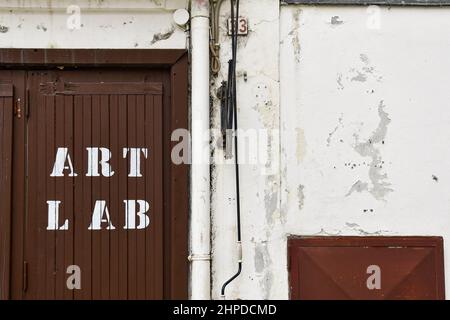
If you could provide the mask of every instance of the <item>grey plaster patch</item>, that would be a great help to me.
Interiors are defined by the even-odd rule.
[[[358,180],[351,188],[347,194],[346,193],[346,198],[355,192],[359,193],[370,190],[369,189],[369,187],[368,183]]]
[[[268,252],[267,245],[265,244],[257,243],[255,247],[255,271],[258,273],[263,273],[266,267],[266,261],[268,258]]]
[[[351,78],[351,81],[365,82],[367,79],[367,75],[359,71],[356,71],[357,74]]]
[[[388,128],[391,121],[388,114],[385,110],[384,101],[380,101],[378,108],[378,115],[380,119],[378,126],[366,142],[359,142],[359,137],[355,134],[354,136],[356,141],[354,147],[355,151],[362,156],[372,158],[369,167],[369,177],[372,184],[371,188],[369,188],[369,192],[378,200],[385,200],[385,196],[391,192],[393,192],[391,185],[387,180],[387,174],[382,172],[383,167],[383,163],[380,151],[380,149],[376,147],[384,144]]]
[[[360,54],[360,59],[365,65],[369,65],[370,62],[368,56],[365,54]]]
[[[343,90],[345,88],[342,81],[342,75],[343,74],[339,73],[338,72],[336,81],[338,85],[338,89],[341,90]]]
[[[340,25],[344,23],[344,21],[340,20],[340,17],[338,16],[334,16],[332,17],[331,18],[331,22],[330,20],[331,25],[335,26],[336,25]]]
[[[169,38],[174,34],[175,30],[174,26],[171,26],[168,30],[154,34],[152,41],[151,40],[150,45],[152,45],[160,41],[169,39]]]
[[[305,187],[303,185],[299,185],[297,190],[298,202],[298,206],[299,210],[302,210],[304,206],[305,197],[304,190]]]
[[[299,34],[300,24],[300,18],[301,10],[295,10],[293,13],[293,18],[294,24],[293,28],[289,33],[289,35],[293,37],[292,38],[291,42],[293,47],[294,53],[294,55],[296,62],[300,62],[301,47],[300,42]]]
[[[278,202],[278,194],[276,191],[266,190],[264,200],[266,212],[266,218],[269,224],[273,224],[273,213],[276,211]]]
[[[352,82],[357,82],[364,83],[370,81],[368,80],[373,80],[377,82],[382,82],[383,76],[378,73],[374,66],[372,66],[369,58],[366,54],[362,53],[359,56],[359,66],[357,67],[350,68],[347,75],[346,74],[345,80]],[[341,78],[338,77],[338,88],[342,90],[344,85],[343,78],[341,74]]]
[[[263,275],[259,282],[262,290],[264,293],[264,299],[268,299],[271,289],[273,282],[273,275],[271,271],[271,266],[272,262],[270,258],[270,255],[268,250],[267,243],[257,243],[255,247],[255,255],[254,260],[256,273]]]
[[[44,32],[47,32],[47,27],[42,23],[41,23],[35,27],[37,28],[35,29],[40,30]]]

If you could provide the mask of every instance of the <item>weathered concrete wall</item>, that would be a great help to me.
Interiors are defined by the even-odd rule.
[[[175,9],[188,7],[188,0],[155,0],[151,1],[137,0],[89,0],[71,1],[67,0],[57,1],[38,0],[34,1],[6,0],[0,2],[0,47],[15,48],[178,48],[187,48],[186,31],[174,24],[172,16]]]
[[[272,159],[268,156],[279,157],[279,135],[276,131],[272,138],[266,144],[262,138],[259,146],[264,154],[253,161],[246,161],[241,167],[241,194],[243,245],[243,274],[227,288],[227,298],[246,298],[262,299],[283,296],[283,290],[287,285],[285,277],[286,268],[274,260],[283,255],[284,240],[280,212],[280,182],[279,167],[270,167],[272,160],[277,163],[276,159]],[[249,18],[249,36],[239,38],[239,47],[237,68],[238,78],[238,91],[239,127],[246,131],[241,140],[243,145],[249,141],[246,137],[263,130],[278,130],[279,126],[279,11],[279,3],[275,0],[241,0],[241,15]],[[225,164],[217,164],[213,167],[212,232],[212,246],[213,298],[219,298],[221,285],[237,271],[236,230],[235,206],[236,202],[235,191],[234,166],[232,161]],[[213,96],[220,83],[227,75],[227,63],[230,57],[230,38],[226,34],[226,20],[230,17],[229,1],[224,1],[220,22],[221,34],[220,38],[222,69],[213,89]],[[213,112],[213,128],[219,128],[219,102],[215,97]],[[223,151],[216,147],[215,154],[218,161],[223,160]],[[266,162],[264,155],[269,158]]]
[[[284,234],[309,235],[430,235],[447,237],[450,229],[449,207],[450,199],[450,157],[448,124],[450,119],[449,98],[450,64],[446,58],[450,51],[450,43],[444,40],[448,35],[450,10],[445,8],[319,7],[286,6],[281,8],[281,66],[282,186],[282,205],[286,220]],[[281,250],[280,258],[273,260],[284,264],[285,252]],[[450,262],[446,254],[447,276],[450,271]]]
[[[272,157],[267,164],[280,167],[270,174],[264,173],[265,164],[242,165],[241,187],[244,267],[243,273],[229,288],[226,298],[288,298],[288,285],[286,239],[290,235],[430,235],[447,237],[450,226],[450,171],[446,169],[450,164],[449,100],[450,66],[447,57],[450,52],[448,37],[450,10],[445,8],[322,6],[278,6],[278,0],[243,1],[243,14],[249,18],[251,32],[248,37],[240,39],[238,66],[238,86],[240,126],[245,129],[279,129],[279,144],[268,144],[279,151],[279,159]],[[236,271],[234,169],[232,165],[216,165],[214,169],[213,192],[213,297],[219,298],[221,283]],[[222,29],[222,58],[224,75],[229,55],[229,40]],[[229,9],[224,5],[222,21],[228,16]],[[449,257],[446,253],[447,279],[450,271]],[[214,112],[218,111],[218,103],[215,99]],[[213,126],[218,127],[217,114]]]

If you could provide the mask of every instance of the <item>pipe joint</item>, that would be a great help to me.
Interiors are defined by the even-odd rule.
[[[211,261],[211,255],[209,254],[193,254],[188,256],[188,261],[192,262],[199,261]]]

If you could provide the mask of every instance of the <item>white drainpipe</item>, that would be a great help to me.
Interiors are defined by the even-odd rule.
[[[209,0],[191,0],[191,7],[191,104],[191,113],[192,155],[191,178],[191,214],[190,218],[191,270],[190,276],[191,300],[207,300],[211,299],[210,274],[210,232],[211,228],[210,209],[210,176],[209,153],[210,104],[209,99],[209,33]]]

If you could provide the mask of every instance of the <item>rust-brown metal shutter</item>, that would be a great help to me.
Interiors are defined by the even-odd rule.
[[[291,298],[303,300],[414,300],[437,300],[445,298],[444,283],[443,238],[433,237],[306,237],[289,239],[289,261]],[[379,286],[375,287],[370,285],[375,271],[377,273]]]

